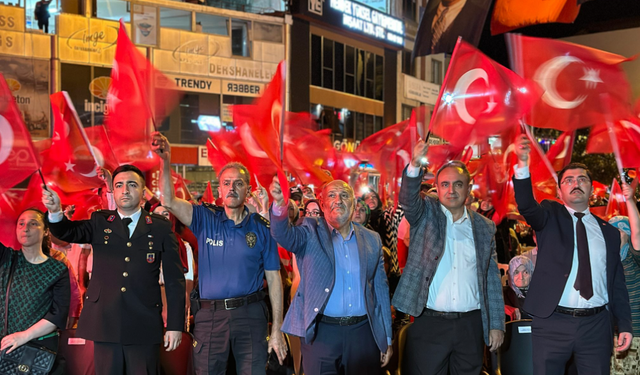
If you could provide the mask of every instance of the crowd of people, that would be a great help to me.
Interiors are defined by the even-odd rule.
[[[491,200],[476,201],[471,193],[472,177],[463,162],[449,161],[433,172],[433,181],[425,181],[427,143],[419,141],[404,171],[398,204],[383,202],[374,185],[357,194],[345,181],[335,180],[315,190],[312,186],[283,187],[276,176],[270,186],[252,189],[248,167],[234,161],[218,171],[220,205],[187,201],[176,197],[171,176],[171,146],[164,136],[155,132],[152,147],[161,159],[160,198],[145,194],[145,175],[133,165],[123,165],[114,170],[96,169],[105,183],[99,192],[104,206],[87,220],[71,220],[73,207],[62,207],[58,193],[43,186],[42,201],[48,212],[30,208],[21,213],[14,230],[22,249],[0,246],[0,283],[8,293],[0,295],[0,317],[5,328],[0,349],[9,353],[34,340],[53,351],[59,350],[59,331],[77,328],[76,336],[94,342],[90,360],[97,374],[165,374],[163,355],[189,344],[192,357],[182,371],[197,374],[261,374],[282,364],[307,374],[376,374],[401,368],[403,374],[478,374],[491,368],[487,351],[496,352],[505,340],[505,322],[531,318],[534,374],[609,374],[615,353],[624,353],[640,335],[640,218],[633,188],[622,181],[629,217],[615,216],[607,223],[589,211],[593,180],[586,165],[571,163],[558,173],[558,202],[534,200],[529,172],[529,141],[524,136],[515,143],[517,159],[513,182],[521,221],[507,218],[496,226]],[[90,359],[59,355],[50,373],[63,375],[70,362]],[[407,330],[400,358],[397,341],[400,329]]]

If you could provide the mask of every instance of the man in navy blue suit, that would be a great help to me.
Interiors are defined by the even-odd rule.
[[[536,267],[523,308],[533,316],[532,328],[534,375],[563,375],[566,364],[573,355],[578,374],[608,374],[613,341],[613,331],[616,326],[619,333],[617,347],[618,352],[627,350],[632,340],[631,313],[620,255],[620,234],[614,227],[590,213],[588,201],[593,191],[591,174],[584,164],[571,163],[558,173],[559,190],[558,195],[564,204],[547,200],[538,204],[534,198],[528,166],[530,147],[527,137],[523,135],[515,143],[518,162],[514,176],[514,189],[519,210],[536,233],[538,248]]]
[[[365,228],[351,220],[355,204],[353,189],[343,181],[332,181],[323,188],[321,200],[324,217],[306,218],[300,226],[295,227],[290,224],[287,214],[287,207],[278,181],[276,177],[269,188],[274,200],[271,211],[271,234],[280,245],[296,255],[301,280],[283,324],[282,332],[301,337],[304,370],[306,375],[353,374],[380,374],[382,366],[387,364],[391,355],[391,315],[389,289],[384,267],[381,238],[378,234]]]

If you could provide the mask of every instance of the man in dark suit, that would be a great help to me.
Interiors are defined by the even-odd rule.
[[[354,190],[343,181],[335,180],[324,187],[321,200],[324,217],[306,218],[300,226],[292,227],[287,216],[287,207],[278,181],[275,177],[270,187],[274,202],[271,211],[271,233],[275,240],[283,247],[296,255],[301,280],[283,324],[282,331],[302,338],[302,356],[305,374],[309,375],[352,374],[381,374],[381,367],[387,364],[391,355],[391,315],[389,289],[384,267],[381,239],[378,234],[365,228],[351,220],[355,204]]]
[[[168,306],[166,332],[164,336],[164,347],[169,351],[176,349],[180,343],[184,324],[185,284],[176,238],[171,229],[171,224],[161,216],[149,213],[140,208],[140,204],[145,184],[142,172],[134,166],[122,165],[113,172],[113,192],[117,210],[106,210],[94,212],[89,220],[71,221],[64,217],[58,195],[53,190],[43,190],[43,202],[47,208],[50,230],[55,237],[71,243],[88,243],[92,245],[94,254],[94,269],[91,282],[85,297],[84,308],[79,321],[77,336],[94,341],[95,366],[97,375],[120,375],[159,374],[160,345],[163,341],[163,327],[161,293],[159,282],[160,268],[162,263]]]
[[[393,298],[393,305],[399,310],[415,317],[413,325],[408,329],[402,367],[403,374],[462,374],[477,375],[481,372],[485,342],[493,352],[502,344],[504,336],[504,305],[494,237],[496,228],[494,223],[481,215],[465,208],[465,201],[471,189],[470,175],[463,162],[455,161],[447,163],[436,172],[437,198],[431,195],[419,196],[423,172],[420,162],[427,154],[427,145],[421,141],[416,144],[411,161],[403,175],[399,201],[405,210],[405,215],[410,225],[410,241],[406,266]]]
[[[416,38],[413,56],[417,57],[431,54],[452,52],[459,36],[462,36],[464,40],[474,45],[478,44],[482,29],[490,3],[486,0],[430,0],[421,18]]]
[[[617,352],[627,350],[632,339],[631,315],[629,301],[620,256],[620,235],[617,229],[589,212],[589,198],[593,191],[591,175],[586,166],[578,163],[570,164],[558,173],[559,188],[558,195],[564,204],[548,200],[542,201],[539,205],[534,198],[528,166],[531,144],[523,134],[516,142],[517,167],[514,174],[514,191],[519,210],[536,233],[538,248],[537,262],[523,309],[533,316],[532,330],[534,373],[540,375],[563,375],[567,361],[573,356],[579,374],[608,374],[613,338],[613,330],[616,325],[619,332]]]

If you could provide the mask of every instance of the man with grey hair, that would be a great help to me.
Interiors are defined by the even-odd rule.
[[[446,373],[476,375],[481,372],[485,342],[493,352],[502,344],[505,324],[502,288],[497,262],[495,239],[496,224],[476,213],[465,208],[465,201],[471,190],[470,175],[464,163],[457,161],[446,163],[436,174],[437,198],[429,195],[420,197],[422,174],[421,161],[426,155],[428,145],[420,140],[415,146],[412,159],[403,175],[399,201],[405,209],[405,215],[410,225],[410,241],[406,266],[393,298],[393,305],[399,310],[415,317],[414,324],[408,329],[402,368],[403,374],[442,374]]]
[[[388,282],[385,274],[381,239],[378,234],[352,222],[355,201],[353,189],[343,181],[336,180],[325,185],[322,191],[321,204],[324,217],[307,217],[300,226],[292,226],[287,217],[286,205],[278,179],[274,178],[270,188],[274,203],[271,210],[272,225],[271,233],[279,244],[296,255],[301,279],[283,325],[283,332],[301,337],[304,370],[306,375],[349,374],[380,374],[382,366],[387,364],[392,353],[391,311]]]
[[[246,167],[236,162],[229,163],[220,170],[218,177],[220,185],[218,191],[225,205],[221,207],[206,204],[199,206],[175,197],[171,174],[171,151],[169,141],[157,131],[153,136],[152,148],[160,156],[162,176],[160,180],[161,203],[197,236],[199,248],[199,267],[198,300],[191,308],[195,310],[194,346],[194,361],[197,374],[225,374],[230,349],[236,361],[236,367],[239,374],[264,374],[269,352],[274,349],[281,363],[286,355],[287,348],[281,330],[283,305],[279,258],[276,244],[269,232],[269,221],[258,214],[251,214],[245,204],[247,196],[250,192],[250,175]],[[263,279],[266,275],[273,315],[270,339],[267,344],[268,310],[264,300]]]

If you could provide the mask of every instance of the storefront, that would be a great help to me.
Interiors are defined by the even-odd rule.
[[[0,5],[0,69],[7,82],[28,129],[34,138],[46,138],[50,136],[51,123],[49,94],[51,82],[51,36],[37,33],[28,32],[25,27],[25,9],[19,7]]]
[[[309,111],[317,117],[320,127],[332,129],[334,143],[349,149],[356,147],[361,140],[385,127],[397,123],[397,81],[398,53],[404,42],[404,26],[402,21],[386,14],[381,2],[374,8],[355,1],[343,0],[294,0],[293,8],[294,19],[291,32],[292,53],[291,58],[291,93],[290,107],[292,111]]]

